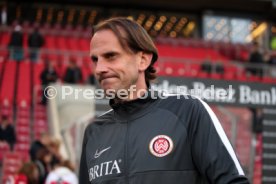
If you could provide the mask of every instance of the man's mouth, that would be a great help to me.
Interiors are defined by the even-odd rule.
[[[112,78],[116,78],[116,76],[104,76],[106,77],[102,77],[98,80],[101,82],[104,80]]]

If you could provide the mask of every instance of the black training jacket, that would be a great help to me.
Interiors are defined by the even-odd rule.
[[[83,142],[83,147],[80,166],[79,180],[80,184],[86,184],[90,183],[95,184],[200,184],[204,183],[227,184],[245,184],[249,183],[225,134],[216,116],[207,104],[199,99],[194,99],[189,96],[182,96],[180,99],[176,96],[170,96],[165,99],[161,98],[155,99],[149,97],[145,99],[137,99],[129,102],[119,103],[110,102],[112,109],[103,115],[95,119],[86,129]]]

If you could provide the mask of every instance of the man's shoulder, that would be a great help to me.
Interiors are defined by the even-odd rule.
[[[161,99],[161,105],[166,105],[166,104],[170,105],[181,106],[188,106],[198,104],[199,100],[197,97],[191,95],[181,94],[165,94]]]
[[[158,103],[158,108],[161,109],[169,111],[175,114],[179,114],[181,111],[182,115],[184,112],[188,112],[187,113],[192,111],[195,109],[201,108],[202,105],[201,104],[200,100],[196,97],[189,95],[171,94],[167,94],[162,98],[161,99],[159,105]]]

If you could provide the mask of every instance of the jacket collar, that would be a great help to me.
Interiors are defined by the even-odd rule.
[[[113,108],[115,116],[116,119],[125,120],[127,121],[128,120],[137,118],[145,114],[146,113],[150,112],[151,108],[152,105],[155,104],[154,102],[158,101],[158,92],[156,91],[148,90],[146,94],[140,98],[129,101],[116,101],[116,103],[114,99],[110,99],[109,103],[112,108]]]

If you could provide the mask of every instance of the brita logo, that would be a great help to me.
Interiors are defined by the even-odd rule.
[[[120,163],[122,162],[121,159],[120,160],[116,161],[118,160],[104,162],[100,164],[96,165],[89,169],[89,180],[90,182],[95,179],[104,176],[115,174],[120,174],[121,172],[121,170],[118,163]]]

